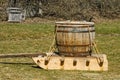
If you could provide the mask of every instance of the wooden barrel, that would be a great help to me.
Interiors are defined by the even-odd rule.
[[[61,22],[56,22],[55,24],[56,28],[55,26],[56,38],[56,43],[58,50],[59,54],[65,56],[86,56],[90,55],[92,51],[91,47],[93,42],[95,38],[95,31],[94,24],[93,22],[89,22],[83,21],[84,22],[76,21],[59,21]]]

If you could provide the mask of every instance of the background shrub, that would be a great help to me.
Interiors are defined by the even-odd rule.
[[[6,20],[6,8],[12,6],[19,7],[27,10],[27,12],[26,16],[29,17],[33,17],[38,16],[36,17],[41,17],[41,15],[39,15],[39,8],[42,9],[43,13],[42,17],[53,17],[66,19],[75,20],[87,20],[87,21],[95,17],[100,17],[113,19],[118,18],[120,18],[120,1],[118,0],[16,0],[16,5],[12,3],[8,2],[8,0],[0,0],[0,19],[5,20]],[[42,5],[38,4],[41,3],[42,3]],[[12,2],[15,0],[11,0]],[[9,3],[11,4],[8,4]]]

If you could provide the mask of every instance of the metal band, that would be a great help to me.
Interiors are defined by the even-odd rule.
[[[68,47],[85,47],[91,45],[89,44],[77,45],[67,45],[61,44],[57,44],[58,48],[59,46]]]
[[[91,26],[88,25],[56,25],[56,27],[61,28],[88,28],[88,26],[90,27],[94,27],[94,25],[89,25]]]
[[[84,53],[86,52],[82,53],[66,53],[60,52],[60,55],[64,56],[63,55],[67,57],[84,57],[89,56],[89,53],[88,52]]]
[[[76,54],[80,54],[89,53],[89,51],[85,51],[75,52],[70,52],[66,51],[68,52],[64,51],[60,51],[60,53],[71,54],[69,53]]]
[[[69,30],[57,30],[57,32],[70,33],[88,33],[90,31],[85,31],[75,30],[67,31]],[[90,32],[95,32],[95,30],[91,30]]]

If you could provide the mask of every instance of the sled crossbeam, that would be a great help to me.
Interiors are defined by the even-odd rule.
[[[0,58],[10,58],[23,57],[36,57],[40,55],[41,56],[45,56],[45,54],[43,53],[23,53],[15,54],[11,53],[13,54],[0,54]]]

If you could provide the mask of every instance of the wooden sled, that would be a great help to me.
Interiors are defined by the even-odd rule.
[[[43,56],[34,57],[32,58],[35,63],[40,67],[44,69],[53,70],[57,70],[55,69],[62,70],[79,70],[94,71],[107,71],[108,69],[108,63],[107,58],[105,54],[93,54],[92,56],[84,57],[69,57],[53,56],[48,56],[50,57],[45,56],[41,57]]]

